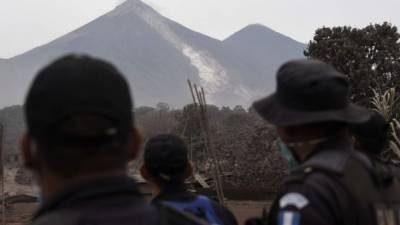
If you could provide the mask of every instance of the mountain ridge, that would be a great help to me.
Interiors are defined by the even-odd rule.
[[[113,10],[71,32],[43,45],[24,53],[6,60],[0,60],[0,82],[9,84],[0,93],[10,97],[5,100],[0,100],[0,106],[21,104],[28,86],[35,73],[42,67],[62,55],[72,52],[88,54],[108,60],[115,64],[126,76],[133,90],[137,105],[154,105],[158,102],[168,102],[174,107],[180,107],[191,102],[186,82],[187,78],[205,87],[210,103],[222,106],[227,105],[232,106],[240,104],[247,106],[255,99],[272,91],[275,82],[272,75],[282,61],[294,58],[301,57],[303,45],[264,26],[260,27],[251,25],[236,32],[226,39],[221,41],[190,29],[161,15],[149,6],[138,0],[129,0],[118,6]],[[278,38],[268,40],[271,35]],[[249,43],[253,38],[258,41]],[[288,52],[283,55],[283,50]]]
[[[272,33],[274,35],[280,36],[291,40],[292,41],[296,42],[299,44],[305,45],[305,43],[303,43],[291,37],[286,35],[267,26],[263,24],[257,23],[252,23],[234,32],[226,38],[221,41],[227,41],[237,35],[243,32],[252,32],[255,30],[262,30],[266,32]]]

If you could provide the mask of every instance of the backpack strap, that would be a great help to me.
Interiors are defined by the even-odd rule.
[[[163,221],[163,224],[173,225],[177,224],[178,225],[184,224],[197,225],[210,225],[208,222],[202,219],[190,214],[176,208],[164,202],[158,202],[154,204],[159,210],[161,214],[161,221]]]
[[[215,224],[221,225],[225,225],[216,213],[213,205],[211,200],[207,197],[202,195],[200,195],[197,197],[200,202],[200,204],[206,206],[207,210],[207,212],[205,213],[209,214],[208,217],[212,217],[214,220]]]
[[[211,201],[208,197],[200,195],[198,197],[197,195],[195,201],[188,202],[168,201],[164,201],[164,204],[168,205],[171,207],[184,211],[192,212],[196,215],[197,214],[195,213],[200,214],[196,217],[207,220],[207,222],[212,223],[210,224],[224,225],[224,224],[215,211],[213,205]]]

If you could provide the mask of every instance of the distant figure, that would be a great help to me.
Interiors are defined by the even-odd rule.
[[[23,159],[27,168],[33,171],[41,190],[41,206],[33,218],[31,224],[40,225],[135,225],[182,224],[205,224],[192,216],[184,214],[174,209],[147,206],[139,193],[135,181],[127,176],[127,165],[129,161],[136,158],[141,144],[141,137],[134,124],[133,105],[128,85],[121,73],[112,65],[104,61],[86,56],[70,55],[57,60],[40,71],[34,80],[28,92],[24,106],[27,127],[27,131],[21,141]]]
[[[199,217],[207,221],[211,224],[226,225],[236,225],[237,221],[230,211],[205,196],[194,194],[188,191],[185,185],[185,180],[193,175],[192,165],[188,158],[188,153],[187,148],[183,140],[175,135],[164,134],[153,137],[149,140],[145,146],[144,159],[144,164],[141,169],[141,174],[154,188],[155,197],[152,202],[154,204],[165,204],[190,213]]]
[[[380,155],[387,146],[388,142],[388,132],[389,124],[381,114],[372,110],[370,119],[367,122],[350,126],[350,131],[353,137],[354,148],[363,152],[372,158],[379,160]]]
[[[277,92],[253,104],[255,110],[265,119],[276,126],[282,155],[288,160],[291,171],[272,206],[267,221],[267,225],[366,225],[399,224],[398,215],[398,206],[400,202],[400,187],[398,181],[390,174],[382,174],[365,155],[353,150],[348,125],[363,123],[369,119],[370,115],[368,110],[353,104],[349,100],[349,88],[345,76],[337,71],[332,66],[316,60],[304,59],[287,62],[281,66],[277,74]]]
[[[381,153],[387,148],[389,141],[388,130],[390,126],[389,124],[381,114],[375,111],[371,111],[371,118],[367,122],[360,124],[355,124],[350,127],[350,131],[352,136],[354,148],[362,152],[367,155],[376,168],[380,167],[381,173],[390,173],[399,178],[400,178],[400,169],[399,164],[389,159],[385,159],[381,157]]]

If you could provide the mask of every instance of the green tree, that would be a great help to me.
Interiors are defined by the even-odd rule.
[[[155,110],[155,108],[146,106],[140,106],[142,107],[135,108],[135,115],[138,116],[145,115],[145,114]]]
[[[374,94],[372,90],[385,91],[400,84],[400,45],[399,41],[400,35],[397,28],[389,23],[386,22],[382,24],[372,24],[364,28],[359,29],[346,26],[329,28],[325,27],[316,30],[314,38],[309,44],[304,53],[306,57],[318,59],[323,61],[332,65],[347,76],[351,86],[351,96],[352,100],[364,105],[369,105],[371,98]]]
[[[236,105],[233,110],[235,112],[242,112],[242,113],[247,111],[243,108],[244,107],[240,105]]]
[[[168,103],[162,102],[160,102],[156,104],[156,109],[159,111],[164,112],[168,112],[170,109],[170,107]]]

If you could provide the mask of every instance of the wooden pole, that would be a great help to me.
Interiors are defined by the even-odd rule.
[[[199,122],[201,131],[205,144],[205,148],[208,155],[211,156],[212,164],[212,170],[213,178],[215,182],[215,187],[217,194],[218,199],[220,203],[224,205],[224,196],[221,179],[221,172],[213,143],[211,139],[211,136],[209,131],[209,127],[207,115],[206,102],[204,90],[201,86],[199,90],[196,84],[192,85],[190,81],[188,80],[189,87],[192,95],[193,101],[195,105],[195,109],[197,109],[196,97],[199,105],[199,111],[198,109],[199,117]]]
[[[221,204],[225,205],[225,200],[222,182],[221,176],[222,178],[222,171],[220,166],[219,161],[215,148],[211,133],[210,134],[209,120],[208,120],[206,104],[207,104],[205,96],[204,88],[202,86],[201,88],[201,94],[203,99],[202,102],[204,103],[205,107],[204,114],[204,118],[205,130],[207,137],[212,158],[213,158],[214,164],[216,170],[217,176],[217,183],[221,197]]]
[[[197,105],[195,97],[193,90],[193,88],[190,80],[188,79],[187,81],[189,86],[193,102],[195,106]]]
[[[203,106],[202,98],[201,98],[196,84],[194,84],[194,87],[195,91],[199,104],[200,108],[204,107]]]

